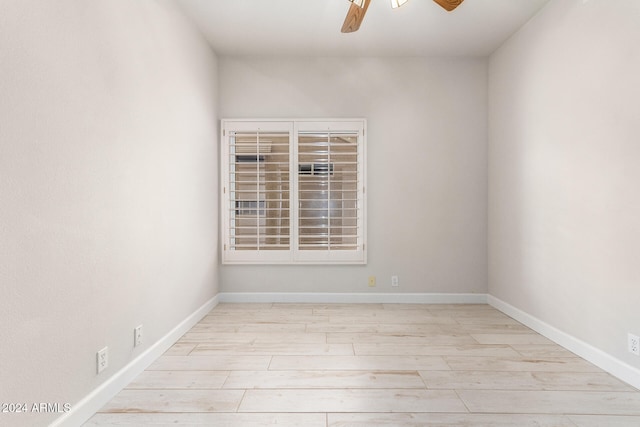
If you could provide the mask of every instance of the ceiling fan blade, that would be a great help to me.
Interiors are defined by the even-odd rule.
[[[460,5],[464,0],[434,0],[434,1],[446,10],[450,12],[451,11],[452,11]]]
[[[349,33],[354,32],[358,30],[363,20],[370,3],[370,0],[365,0],[362,8],[352,3],[349,9],[342,27],[341,32],[344,33]]]

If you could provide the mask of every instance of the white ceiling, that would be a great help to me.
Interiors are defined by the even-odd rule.
[[[373,0],[358,33],[342,34],[340,30],[350,3],[346,0],[177,0],[200,28],[216,52],[221,55],[295,56],[488,56],[550,0],[467,0],[450,14],[431,0],[411,0],[400,9],[391,9],[390,0]]]

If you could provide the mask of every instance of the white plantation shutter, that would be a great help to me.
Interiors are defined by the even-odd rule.
[[[365,186],[364,120],[320,121],[260,121],[226,120],[222,122],[223,221],[223,263],[365,263]]]

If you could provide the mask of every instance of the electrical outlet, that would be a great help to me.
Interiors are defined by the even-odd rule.
[[[97,372],[98,374],[105,370],[108,366],[108,347],[104,347],[104,348],[98,351],[97,354],[96,360],[97,364]]]
[[[630,333],[628,335],[628,350],[629,352],[634,354],[640,356],[640,338],[637,336]]]
[[[368,281],[369,288],[370,287],[375,287],[376,285],[376,277],[374,276],[369,276]]]
[[[394,287],[398,287],[399,285],[399,280],[398,276],[392,276],[391,279],[391,286]]]
[[[134,347],[136,347],[142,344],[143,325],[140,325],[135,328],[134,329]]]

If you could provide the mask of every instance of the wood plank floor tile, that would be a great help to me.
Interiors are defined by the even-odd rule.
[[[640,426],[640,416],[623,416],[601,415],[572,415],[568,418],[578,427],[636,427]]]
[[[229,371],[151,371],[147,370],[142,373],[131,382],[127,387],[129,389],[220,389],[229,375]]]
[[[399,310],[424,310],[429,311],[429,307],[436,307],[441,306],[443,309],[446,304],[435,304],[413,303],[382,303],[382,307],[386,310],[391,310],[389,311],[395,312]],[[467,305],[471,307],[471,304]]]
[[[307,331],[307,323],[252,323],[199,323],[192,328],[189,332],[232,333],[296,333],[315,332],[313,331]],[[323,331],[314,331],[317,332],[325,332]]]
[[[327,333],[327,342],[332,344],[343,343],[383,343],[398,345],[471,345],[479,343],[469,335],[433,335],[413,333],[384,334],[382,333],[373,334],[369,333]]]
[[[305,332],[295,333],[272,333],[254,332],[250,333],[242,332],[187,332],[180,340],[181,343],[194,342],[209,342],[213,340],[223,343],[241,343],[245,344],[262,343],[278,343],[282,344],[291,343],[310,343],[323,344],[327,343],[327,334],[323,333],[309,333]]]
[[[560,357],[576,357],[576,355],[568,350],[556,344],[509,344],[513,349],[521,355],[528,358]]]
[[[455,334],[470,334],[472,335],[479,334],[537,334],[536,332],[525,326],[520,324],[488,324],[480,323],[478,324],[468,324],[446,325],[441,325],[440,329],[442,333]]]
[[[520,356],[517,352],[507,345],[481,345],[477,344],[465,345],[401,345],[370,343],[371,344],[354,343],[353,347],[356,355],[413,355],[436,356],[479,356],[511,358],[516,358]]]
[[[219,303],[210,314],[216,314],[232,312],[241,311],[264,311],[273,308],[274,303]]]
[[[426,309],[432,316],[443,317],[451,317],[458,320],[465,319],[483,319],[487,320],[491,319],[498,320],[514,320],[505,314],[493,309],[484,309],[480,310],[467,307],[452,307],[448,308],[444,307],[439,307],[436,305],[431,305]]]
[[[168,371],[191,370],[201,371],[204,370],[216,370],[220,371],[237,370],[254,370],[267,369],[271,360],[271,356],[224,355],[214,356],[162,356],[150,365],[146,370],[163,370]]]
[[[604,372],[589,372],[585,373],[569,372],[525,372],[519,371],[515,372],[487,371],[419,371],[428,389],[455,389],[478,390],[488,389],[499,390],[562,390],[585,391],[634,391],[633,388]]]
[[[538,334],[524,333],[512,334],[514,333],[503,333],[499,334],[493,333],[495,334],[474,334],[470,335],[480,344],[554,344],[549,339]]]
[[[140,427],[146,426],[159,427],[193,426],[220,427],[264,427],[276,425],[280,427],[326,427],[326,417],[324,413],[319,414],[307,413],[296,414],[290,413],[142,413],[138,414],[124,413],[98,413],[83,427],[113,427],[117,426]]]
[[[205,343],[196,346],[190,355],[198,356],[228,354],[243,355],[344,355],[354,355],[352,344],[324,344],[302,343],[266,343],[244,344],[237,344],[217,343],[211,344]]]
[[[469,371],[524,371],[575,372],[597,372],[601,371],[600,369],[578,357],[564,358],[532,358],[518,357],[514,358],[492,357],[443,356],[445,360],[452,370]]]
[[[442,304],[421,304],[421,306],[426,308],[427,310],[435,312],[446,312],[444,311],[461,313],[465,314],[479,311],[491,315],[502,314],[495,309],[491,306],[487,304],[452,304],[444,303]]]
[[[270,370],[341,370],[345,371],[354,370],[397,371],[442,370],[448,370],[449,367],[442,357],[436,356],[274,356],[269,367]]]
[[[343,303],[308,303],[306,304],[300,304],[303,306],[309,306],[314,309],[314,313],[323,310],[331,310],[343,312],[370,312],[375,311],[384,310],[385,308],[383,303],[367,303],[363,304]],[[296,304],[291,304],[292,306],[296,306]],[[290,304],[282,304],[285,306]]]
[[[486,413],[513,413],[568,414],[597,414],[620,415],[640,415],[640,392],[602,392],[580,391],[515,391],[493,390],[457,390],[458,394],[465,403],[471,412]]]
[[[201,323],[222,323],[241,324],[249,319],[252,324],[277,323],[281,323],[285,324],[294,323],[311,323],[319,321],[329,321],[329,316],[290,312],[279,311],[272,313],[262,311],[258,311],[253,313],[242,313],[224,314],[209,315],[202,319]]]
[[[369,313],[365,312],[359,313],[343,313],[327,314],[330,323],[351,324],[349,323],[359,324],[373,323],[380,324],[400,324],[404,325],[419,324],[458,324],[455,318],[443,316],[434,316],[427,312],[420,312],[404,310],[399,310],[393,313],[386,312],[374,313]]]
[[[350,333],[380,333],[381,324],[373,323],[367,323],[363,324],[357,323],[341,323],[319,322],[314,323],[310,323],[306,325],[306,332],[322,332],[327,333],[327,332]],[[401,327],[406,329],[406,327],[402,325]]]
[[[385,305],[381,303],[367,303],[363,304],[343,303],[273,303],[272,309],[277,310],[284,310],[307,309],[313,310],[314,312],[324,310],[334,310],[344,312],[365,312],[383,310]]]
[[[425,384],[417,371],[265,371],[233,371],[224,384],[224,388],[235,389],[302,389],[325,388],[332,389],[343,388],[364,388],[373,389],[386,388],[391,389],[412,388],[425,389]]]
[[[464,325],[478,325],[482,324],[489,325],[512,325],[516,326],[521,324],[515,320],[505,315],[501,316],[483,316],[476,314],[472,316],[465,316],[451,317],[451,319],[455,320],[457,324]]]
[[[231,412],[236,412],[244,394],[244,390],[133,390],[125,389],[119,393],[103,408],[98,412]]]
[[[546,427],[576,427],[568,417],[554,415],[486,414],[460,414],[424,413],[329,413],[327,427],[425,427],[429,426],[436,427]]]
[[[245,412],[393,412],[468,412],[465,406],[454,392],[445,390],[439,391],[404,389],[327,389],[305,390],[255,390],[247,390],[238,411]]]
[[[197,343],[182,343],[178,342],[169,348],[163,355],[168,356],[186,356],[196,347]]]

